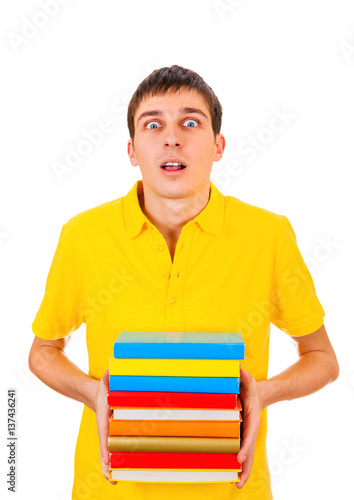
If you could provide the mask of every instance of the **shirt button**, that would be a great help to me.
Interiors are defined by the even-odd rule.
[[[156,247],[157,250],[162,251],[163,250],[163,246],[159,245]]]
[[[172,298],[170,302],[171,304],[172,306],[176,301],[176,300],[174,297],[173,300]]]
[[[166,275],[165,273],[165,279],[169,279],[171,275],[169,274],[171,273],[167,273]]]

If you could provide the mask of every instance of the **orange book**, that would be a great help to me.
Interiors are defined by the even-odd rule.
[[[111,418],[109,424],[109,435],[113,436],[118,435],[129,435],[136,436],[140,435],[151,436],[177,436],[212,437],[240,437],[240,421],[178,421],[156,420],[115,420]]]

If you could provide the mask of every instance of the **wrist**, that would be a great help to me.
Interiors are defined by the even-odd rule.
[[[269,406],[270,402],[269,401],[269,387],[266,379],[265,381],[261,381],[257,382],[258,398],[259,398],[260,410],[261,411]]]
[[[87,400],[85,403],[92,411],[96,412],[97,403],[97,399],[100,385],[100,381],[95,379],[91,378],[89,384],[87,396]]]
[[[274,377],[258,382],[259,386],[258,387],[260,402],[263,410],[272,404],[288,399],[287,392],[287,386],[284,382],[277,377]]]

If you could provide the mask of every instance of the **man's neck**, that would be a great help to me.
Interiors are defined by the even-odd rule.
[[[177,242],[179,236],[184,225],[197,216],[205,207],[209,201],[210,193],[210,182],[205,187],[203,191],[200,191],[196,194],[181,198],[168,198],[156,195],[154,192],[147,190],[139,194],[139,203],[142,210],[146,216],[165,238],[167,242],[168,240]]]

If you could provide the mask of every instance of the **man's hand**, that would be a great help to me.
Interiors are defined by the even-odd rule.
[[[238,454],[238,460],[242,465],[241,480],[236,485],[239,489],[243,487],[250,475],[253,463],[254,455],[255,443],[260,423],[260,413],[262,409],[262,404],[260,400],[260,394],[256,381],[249,372],[242,369],[240,371],[241,382],[240,387],[240,397],[242,405],[243,423],[243,432],[241,444],[241,448]]]
[[[104,477],[109,481],[109,458],[108,445],[109,425],[109,421],[112,411],[107,404],[107,393],[109,385],[109,369],[104,374],[100,382],[97,398],[96,407],[96,418],[99,438],[100,446],[101,463]],[[117,485],[117,481],[110,481],[112,485]]]

